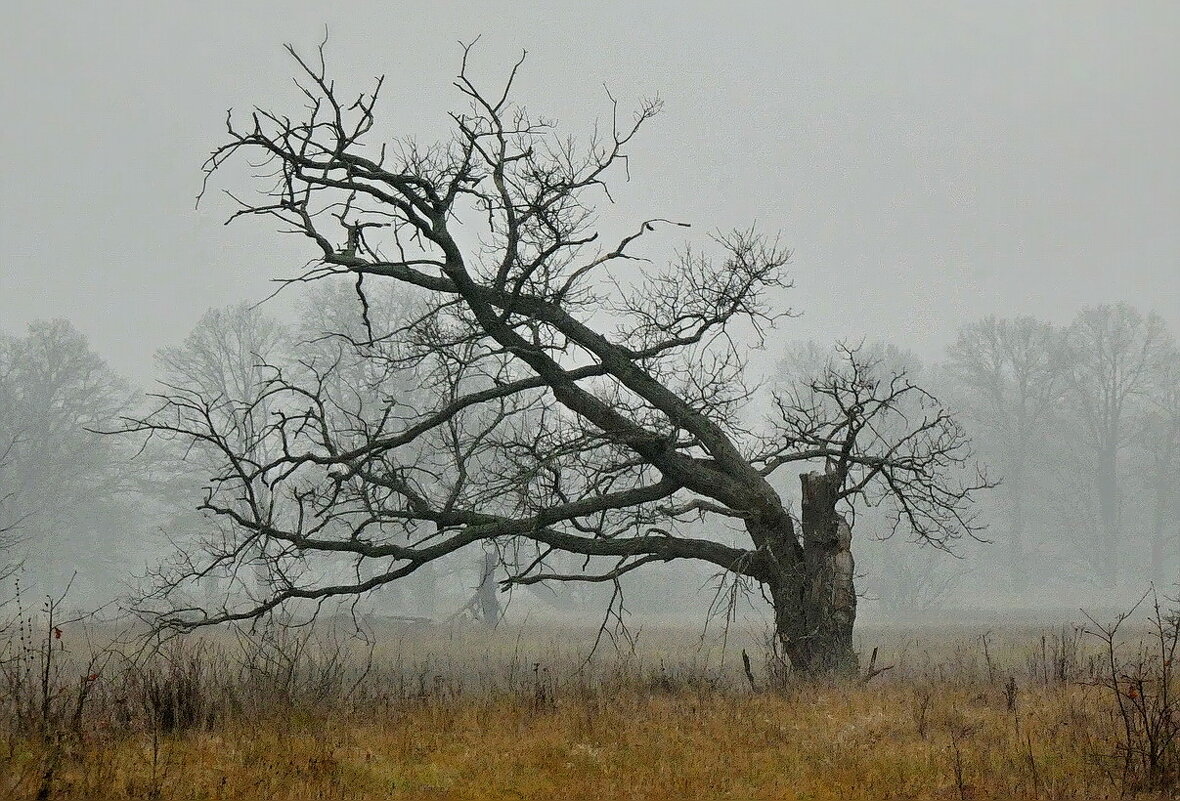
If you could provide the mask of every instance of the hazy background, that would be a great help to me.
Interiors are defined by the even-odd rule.
[[[10,6],[3,18],[0,214],[0,325],[12,331],[37,318],[68,316],[121,373],[146,380],[155,348],[181,339],[207,307],[264,296],[267,278],[288,274],[302,244],[277,238],[264,226],[221,227],[225,205],[215,202],[194,211],[202,159],[220,139],[225,109],[289,98],[291,69],[281,43],[312,49],[328,25],[334,75],[357,88],[377,73],[388,74],[386,104],[392,121],[425,135],[445,124],[442,112],[456,105],[457,41],[483,36],[476,67],[486,78],[499,77],[523,47],[529,51],[519,96],[574,128],[606,112],[605,82],[627,107],[643,95],[660,94],[667,110],[639,140],[631,163],[633,182],[618,200],[638,213],[682,218],[706,229],[756,221],[779,230],[795,250],[793,306],[804,313],[788,334],[824,340],[858,334],[903,342],[921,355],[934,357],[964,320],[988,313],[1028,313],[1063,323],[1083,304],[1125,299],[1180,324],[1180,147],[1180,54],[1174,44],[1180,6],[1172,2],[1094,3],[1037,3],[782,4],[602,3],[174,3],[80,2]]]
[[[496,81],[527,48],[518,94],[532,108],[577,131],[609,112],[604,84],[628,111],[642,97],[659,94],[666,107],[632,149],[631,182],[615,191],[620,215],[671,217],[708,231],[757,222],[793,247],[795,289],[781,299],[803,315],[785,324],[755,368],[768,373],[790,342],[849,338],[891,342],[930,362],[939,361],[961,326],[989,314],[1067,324],[1086,305],[1124,301],[1180,331],[1180,53],[1175,46],[1180,6],[1172,2],[1122,4],[1071,2],[1036,3],[768,4],[618,3],[180,3],[78,2],[8,8],[0,25],[0,147],[0,332],[19,336],[33,320],[66,317],[118,374],[150,387],[156,350],[179,343],[208,308],[261,299],[310,255],[300,240],[276,236],[269,225],[222,226],[229,206],[218,196],[194,208],[202,160],[222,139],[226,108],[248,109],[254,102],[288,108],[295,97],[284,41],[311,52],[328,26],[330,70],[342,87],[366,88],[374,75],[387,74],[383,119],[391,129],[428,138],[447,129],[445,112],[461,103],[450,83],[458,67],[459,42],[483,36],[475,55],[474,74]],[[263,308],[276,315],[290,313],[290,301],[283,297]]]

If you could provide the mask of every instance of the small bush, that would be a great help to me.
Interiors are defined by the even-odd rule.
[[[1093,682],[1106,691],[1110,714],[1115,721],[1113,751],[1107,755],[1117,767],[1123,792],[1172,790],[1180,787],[1180,693],[1174,661],[1180,644],[1180,619],[1175,612],[1165,614],[1155,593],[1152,589],[1133,609],[1117,616],[1113,623],[1101,624],[1090,617],[1091,627],[1085,631],[1101,642],[1105,659],[1104,669]],[[1140,640],[1125,641],[1119,630],[1149,596],[1151,600],[1148,635]]]

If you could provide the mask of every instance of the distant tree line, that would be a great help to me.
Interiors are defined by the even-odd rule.
[[[1122,303],[1085,308],[1064,328],[1028,317],[1012,319],[987,318],[964,328],[947,354],[945,380],[970,421],[979,445],[1003,482],[994,497],[992,537],[1005,555],[1007,577],[1013,593],[1041,595],[1065,579],[1111,590],[1151,580],[1163,590],[1176,583],[1180,559],[1180,353],[1162,319]]]
[[[0,531],[4,531],[0,559],[6,573],[22,565],[26,589],[59,593],[73,580],[77,594],[111,596],[112,580],[126,588],[128,556],[137,552],[144,521],[139,504],[140,487],[133,462],[131,443],[99,433],[112,426],[138,402],[137,393],[90,348],[85,336],[64,320],[32,322],[24,336],[0,332]]]
[[[886,516],[869,505],[857,512],[857,553],[862,595],[888,612],[903,613],[971,599],[1035,606],[1103,591],[1134,593],[1149,581],[1167,591],[1180,575],[1180,352],[1161,318],[1124,304],[1087,307],[1064,327],[1029,317],[988,317],[963,327],[939,363],[924,365],[912,353],[890,344],[864,344],[858,352],[882,375],[916,376],[960,413],[998,488],[980,501],[988,544],[882,544],[892,533]],[[97,599],[123,589],[163,554],[163,542],[178,539],[223,548],[218,528],[196,511],[220,455],[191,446],[178,450],[154,442],[145,447],[103,433],[146,404],[66,320],[30,324],[24,335],[0,335],[0,566],[22,565],[28,586],[59,588],[76,576],[77,591]],[[410,409],[422,388],[405,383],[394,343],[370,343],[362,361],[348,342],[362,342],[375,325],[386,330],[403,306],[396,297],[371,294],[363,314],[354,292],[339,288],[310,294],[295,323],[282,322],[246,305],[210,310],[182,342],[158,351],[157,377],[161,384],[218,399],[211,409],[246,451],[268,447],[258,435],[272,412],[258,391],[286,364],[331,361],[339,414],[357,417],[386,412],[391,391]],[[383,589],[383,610],[430,617],[466,608],[476,617],[501,614],[492,587],[495,561],[480,557],[427,568],[411,582]],[[840,352],[811,342],[784,347],[777,384],[785,388],[837,361]],[[674,588],[633,581],[634,605],[658,612],[670,601],[683,603],[708,580],[704,572]],[[213,570],[203,582],[208,594],[266,594],[265,553],[258,553],[257,585]],[[601,597],[599,588],[560,587],[537,594],[558,608]],[[359,560],[340,559],[338,570],[365,570]]]
[[[1173,591],[1180,572],[1180,352],[1161,318],[1121,303],[1085,308],[1066,326],[1026,317],[988,317],[962,327],[940,362],[923,366],[915,355],[887,344],[869,348],[888,369],[913,374],[957,410],[998,488],[980,499],[990,544],[966,544],[952,555],[925,547],[880,548],[868,532],[887,533],[871,513],[861,520],[861,548],[872,557],[864,560],[867,592],[891,612],[941,606],[957,596],[959,605],[991,602],[1037,608],[1135,594],[1150,581],[1163,592]],[[812,344],[794,348],[783,364],[784,375],[801,359],[815,361],[819,348]]]

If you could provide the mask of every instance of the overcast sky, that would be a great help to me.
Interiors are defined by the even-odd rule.
[[[311,253],[258,220],[222,227],[227,205],[216,199],[194,210],[201,162],[221,138],[225,109],[263,105],[295,110],[284,41],[312,50],[328,25],[330,65],[340,84],[362,89],[376,73],[387,74],[386,125],[426,138],[445,130],[445,110],[462,105],[450,83],[458,64],[458,41],[481,36],[475,71],[490,81],[503,76],[523,47],[529,51],[518,95],[531,107],[579,131],[607,111],[603,83],[627,106],[657,93],[667,105],[633,150],[630,182],[617,196],[620,214],[673,217],[694,223],[696,235],[755,221],[793,246],[795,289],[784,300],[804,315],[782,327],[780,339],[867,337],[889,340],[935,358],[959,325],[985,314],[1031,314],[1064,323],[1083,305],[1122,299],[1156,311],[1180,328],[1180,2],[810,3],[405,3],[105,2],[11,3],[0,20],[2,180],[0,184],[0,330],[17,331],[35,318],[69,317],[118,370],[146,381],[155,349],[181,339],[206,308],[267,295],[269,279],[290,275]]]

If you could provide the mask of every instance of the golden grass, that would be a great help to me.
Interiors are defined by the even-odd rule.
[[[375,799],[398,798],[497,799],[849,799],[993,799],[1118,797],[1094,756],[1092,740],[1105,724],[1100,704],[1081,688],[1046,689],[1019,699],[1019,718],[1007,710],[1003,690],[981,691],[894,683],[874,688],[828,688],[783,695],[711,692],[633,693],[562,698],[542,706],[521,697],[462,698],[442,703],[427,700],[348,714],[296,712],[223,722],[211,731],[159,738],[153,757],[153,734],[114,737],[90,732],[81,742],[65,744],[49,797],[64,799]],[[30,739],[14,744],[4,772],[17,783],[8,790],[14,799],[35,798],[54,747]],[[921,703],[928,691],[931,697],[922,721]]]
[[[1094,799],[1122,797],[1113,751],[1114,721],[1102,689],[1079,681],[1044,680],[1030,664],[1042,650],[1027,633],[990,652],[990,670],[977,635],[938,640],[934,651],[917,651],[903,642],[892,656],[909,658],[908,667],[860,686],[795,686],[782,692],[750,691],[739,675],[723,678],[695,669],[600,669],[594,680],[554,674],[520,655],[521,643],[496,646],[495,653],[513,660],[514,679],[491,679],[490,652],[473,651],[469,674],[485,679],[476,690],[417,665],[421,681],[392,686],[389,673],[374,673],[357,692],[315,701],[242,699],[223,686],[215,714],[177,732],[112,718],[120,699],[87,716],[80,732],[44,737],[35,732],[0,731],[0,798],[25,799],[300,799],[749,799]],[[664,635],[654,653],[669,655],[676,636]],[[432,652],[453,658],[454,636]],[[1012,709],[1008,676],[1017,681]],[[217,677],[207,676],[207,694]]]

